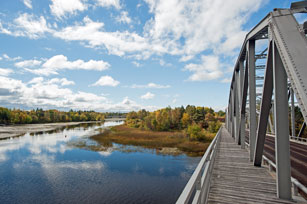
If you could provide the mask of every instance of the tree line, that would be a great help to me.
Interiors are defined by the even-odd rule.
[[[104,121],[105,119],[114,115],[119,116],[126,115],[123,113],[101,113],[93,111],[75,111],[71,110],[67,112],[52,109],[52,110],[34,109],[29,111],[25,110],[15,109],[11,109],[0,107],[0,124],[28,124],[41,123],[64,122],[69,122],[92,121]]]
[[[155,131],[171,131],[182,130],[186,132],[190,139],[195,140],[206,140],[206,136],[211,133],[215,133],[219,130],[222,121],[223,123],[225,119],[225,112],[221,111],[215,112],[212,108],[204,107],[198,107],[191,105],[189,105],[184,108],[183,106],[174,108],[169,107],[150,112],[143,109],[137,112],[133,111],[128,113],[126,117],[126,123],[129,127],[138,128]]]

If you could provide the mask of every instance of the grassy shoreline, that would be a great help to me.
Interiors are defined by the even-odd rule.
[[[142,130],[134,128],[131,128],[125,125],[120,125],[106,129],[102,130],[101,133],[91,136],[91,140],[92,139],[101,144],[105,144],[107,142],[112,142],[124,145],[143,146],[141,147],[156,149],[158,153],[167,154],[179,154],[184,153],[190,156],[202,156],[206,150],[210,143],[213,138],[208,138],[208,141],[204,142],[194,141],[190,141],[184,132],[180,131],[168,132],[153,131],[147,130]]]

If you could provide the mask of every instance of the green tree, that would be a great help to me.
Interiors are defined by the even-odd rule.
[[[189,125],[187,129],[187,133],[190,139],[195,140],[196,140],[200,141],[205,140],[205,133],[204,135],[203,130],[200,125],[198,125],[194,123],[190,125]]]
[[[184,113],[181,120],[183,128],[189,127],[188,126],[191,122],[190,115],[188,113]]]

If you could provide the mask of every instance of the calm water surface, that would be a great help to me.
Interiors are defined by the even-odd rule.
[[[16,138],[0,141],[0,203],[115,203],[174,203],[180,194],[200,159],[189,157],[185,155],[176,156],[166,155],[159,155],[153,150],[129,146],[124,147],[134,151],[122,151],[121,145],[113,144],[95,151],[72,145],[77,143],[97,145],[89,136],[97,133],[98,129],[104,126],[110,126],[118,124],[118,122],[107,122],[103,124],[80,125],[47,133],[31,134]]]

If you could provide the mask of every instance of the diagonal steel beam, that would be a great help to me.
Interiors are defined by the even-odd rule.
[[[272,12],[272,17],[271,22],[269,25],[273,37],[277,48],[279,52],[285,69],[290,82],[293,89],[300,108],[305,121],[307,121],[307,79],[306,59],[307,47],[307,41],[305,36],[300,32],[299,25],[290,10],[284,9],[277,9]]]
[[[306,123],[304,122],[299,132],[298,137],[298,138],[302,137],[302,135],[306,127]]]
[[[246,60],[245,68],[244,73],[243,86],[242,95],[241,110],[241,114],[245,114],[246,112],[247,95],[248,89],[248,61]]]
[[[269,116],[271,107],[271,102],[273,90],[273,81],[272,52],[272,41],[270,41],[269,44],[268,52],[268,56],[266,64],[266,69],[263,90],[261,104],[260,114],[258,128],[258,133],[256,139],[256,145],[254,157],[254,165],[260,167],[261,165],[265,140],[266,133],[268,121]]]

